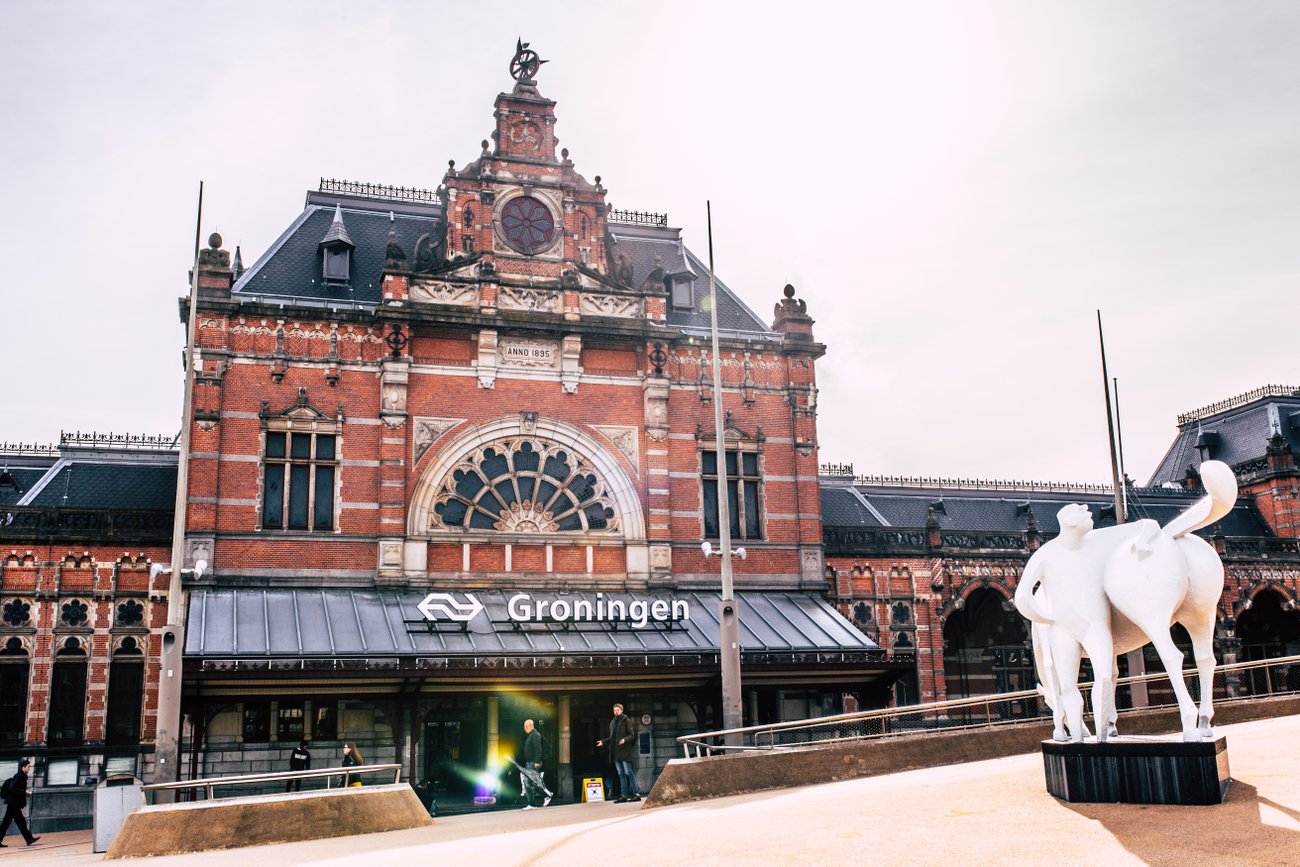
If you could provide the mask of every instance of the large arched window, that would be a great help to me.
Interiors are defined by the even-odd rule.
[[[565,446],[534,438],[510,438],[490,443],[474,450],[450,472],[441,485],[434,501],[434,525],[455,529],[500,531],[518,533],[609,532],[619,530],[616,508],[607,494],[605,483],[588,461]]]
[[[115,650],[110,666],[105,733],[107,744],[131,744],[139,741],[143,693],[143,679],[144,659],[143,650],[135,637],[129,636],[122,639]]]
[[[0,649],[0,745],[11,746],[20,744],[24,741],[29,677],[29,667],[27,650],[20,638],[13,636],[6,639]]]
[[[52,745],[80,744],[84,738],[84,722],[86,698],[87,652],[78,637],[67,637],[58,650],[51,670],[49,715],[47,740]]]

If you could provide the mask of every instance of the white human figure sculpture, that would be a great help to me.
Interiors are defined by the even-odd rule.
[[[1236,477],[1225,463],[1207,460],[1199,469],[1207,495],[1163,528],[1150,519],[1094,531],[1088,508],[1074,503],[1057,513],[1062,532],[1032,555],[1015,593],[1016,607],[1040,629],[1035,630],[1035,653],[1044,645],[1050,654],[1039,666],[1041,688],[1054,697],[1054,739],[1065,740],[1062,721],[1075,742],[1083,740],[1082,697],[1077,685],[1081,656],[1086,653],[1093,662],[1095,677],[1092,695],[1095,720],[1114,720],[1115,655],[1139,648],[1149,639],[1157,649],[1178,699],[1184,740],[1211,737],[1213,658],[1212,645],[1216,607],[1223,588],[1223,566],[1212,546],[1190,532],[1212,523],[1230,511],[1237,497]],[[1182,624],[1191,638],[1202,689],[1199,712],[1182,678],[1183,658],[1168,630],[1174,621]],[[1110,726],[1098,726],[1097,741],[1107,741]]]

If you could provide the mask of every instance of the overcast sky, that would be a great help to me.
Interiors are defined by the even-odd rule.
[[[468,163],[492,128],[493,98],[512,84],[507,68],[519,35],[546,59],[539,90],[558,103],[557,135],[585,177],[601,176],[614,206],[665,212],[699,254],[706,254],[705,201],[712,199],[718,274],[765,318],[789,281],[806,301],[828,353],[819,365],[821,461],[851,462],[859,473],[1108,482],[1109,472],[1094,310],[1103,309],[1112,374],[1119,377],[1129,472],[1144,482],[1176,434],[1176,415],[1269,383],[1300,384],[1300,4],[1293,2],[1134,2],[552,3],[410,2],[88,3],[0,2],[0,249],[5,267],[0,299],[0,440],[56,442],[61,429],[173,434],[179,425],[182,331],[176,309],[192,259],[197,182],[206,181],[203,236],[216,229],[251,264],[293,220],[321,176],[436,188],[450,159]]]

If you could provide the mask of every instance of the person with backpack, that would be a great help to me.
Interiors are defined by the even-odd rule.
[[[548,806],[554,794],[545,788],[542,766],[549,755],[549,744],[541,733],[535,728],[533,719],[524,720],[523,728],[526,734],[523,753],[524,762],[520,770],[520,778],[527,804],[523,809],[532,809],[538,806],[535,801],[539,795],[543,798],[541,806]]]
[[[20,760],[18,771],[0,787],[0,797],[6,805],[4,817],[0,824],[0,847],[5,847],[3,840],[9,829],[11,822],[15,824],[29,846],[35,844],[41,837],[32,835],[22,812],[28,801],[28,775],[27,770],[31,764],[30,758]]]
[[[610,723],[608,738],[597,741],[597,748],[608,746],[610,760],[614,767],[620,782],[620,796],[615,803],[636,802],[641,800],[636,780],[636,772],[633,764],[637,757],[637,742],[635,730],[621,703],[614,703],[613,708],[613,717]]]

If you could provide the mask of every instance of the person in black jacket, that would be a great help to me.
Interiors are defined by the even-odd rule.
[[[290,754],[289,771],[301,771],[310,769],[311,755],[308,749],[308,741],[304,739],[295,750]],[[295,791],[301,791],[302,779],[298,778],[286,781],[286,792]]]
[[[28,801],[28,769],[31,764],[30,759],[21,759],[17,773],[9,780],[5,815],[0,824],[0,847],[4,847],[3,838],[7,833],[11,823],[15,824],[29,847],[41,838],[32,835],[22,812]]]
[[[613,708],[613,717],[610,722],[608,738],[597,741],[597,747],[608,747],[610,758],[620,782],[620,796],[615,803],[636,802],[641,800],[636,780],[636,771],[633,764],[639,755],[635,730],[621,703],[614,703]]]
[[[520,774],[521,784],[527,803],[524,809],[531,809],[537,806],[535,801],[539,795],[543,797],[542,806],[548,806],[554,795],[545,787],[543,772],[543,764],[548,756],[548,746],[543,735],[534,726],[534,721],[528,718],[523,725],[526,735],[524,746],[524,759],[523,770]]]

